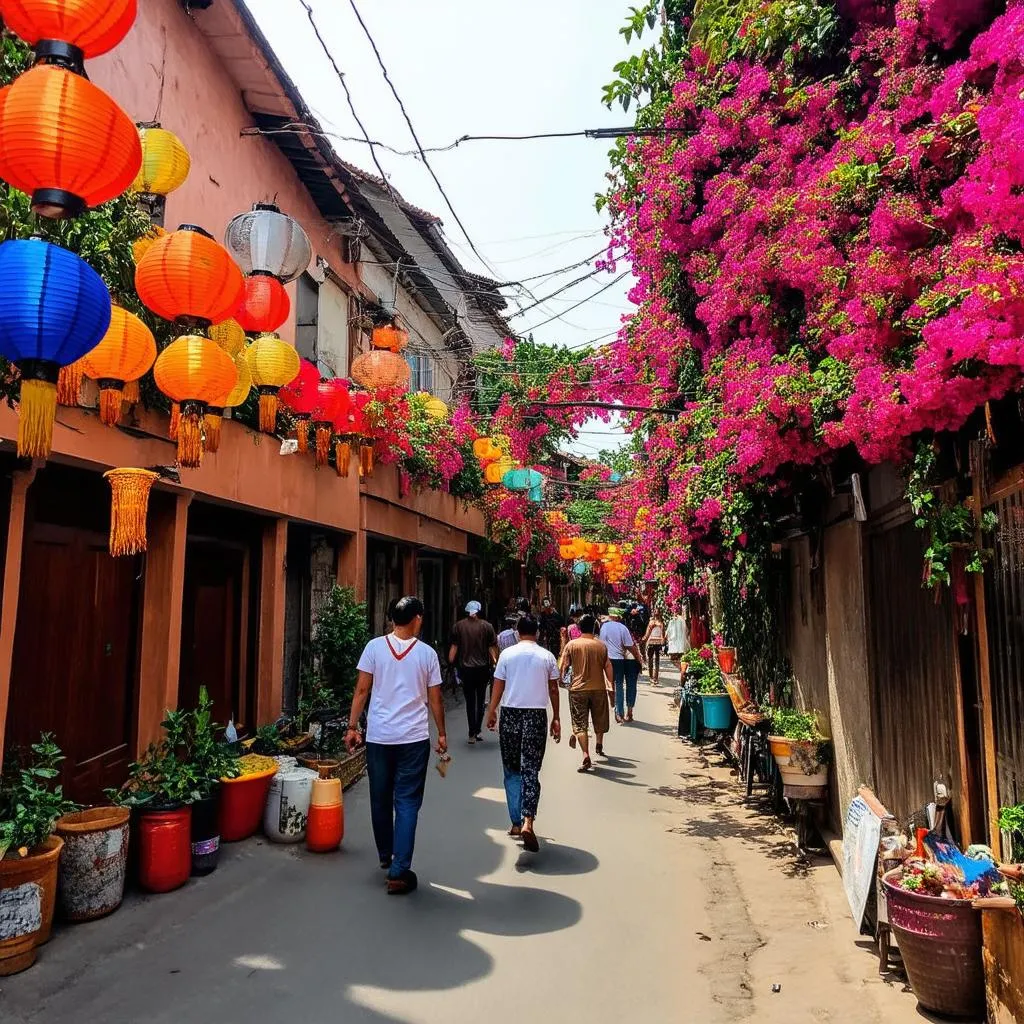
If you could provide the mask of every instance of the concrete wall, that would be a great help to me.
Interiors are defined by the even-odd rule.
[[[825,571],[819,553],[816,562],[812,554],[810,538],[802,536],[788,545],[790,572],[790,598],[786,624],[787,651],[794,678],[794,698],[799,708],[817,710],[829,717],[828,665],[826,643]]]

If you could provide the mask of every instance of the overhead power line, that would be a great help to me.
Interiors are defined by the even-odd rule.
[[[601,273],[603,268],[596,268],[591,271],[563,285],[548,295],[536,300],[531,304],[521,308],[516,312],[510,315],[507,319],[511,320],[543,304],[553,298]]]
[[[594,298],[608,290],[627,276],[631,272],[627,270],[623,272],[611,281],[605,284],[602,288],[581,300],[562,312],[536,324],[532,325],[528,328],[524,328],[527,332],[535,330],[547,324],[560,319],[565,315],[585,304]]]

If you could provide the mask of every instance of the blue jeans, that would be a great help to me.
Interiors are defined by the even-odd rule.
[[[422,804],[430,752],[430,740],[395,745],[366,743],[366,757],[370,794],[372,827],[379,856],[382,860],[392,858],[388,877],[395,880],[411,868],[419,810]]]
[[[632,709],[636,703],[637,693],[637,685],[641,667],[640,662],[629,659],[612,659],[613,676],[615,693],[616,714],[620,717],[624,717],[626,708]]]

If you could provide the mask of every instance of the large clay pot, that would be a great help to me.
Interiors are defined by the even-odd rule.
[[[36,959],[36,948],[49,938],[56,900],[58,863],[64,840],[52,835],[23,858],[0,858],[0,976],[15,974],[30,967]]]
[[[59,868],[59,896],[62,912],[68,920],[79,922],[93,920],[111,913],[120,906],[124,893],[129,841],[129,808],[109,806],[99,807],[65,815],[56,822],[55,831],[65,841]]]

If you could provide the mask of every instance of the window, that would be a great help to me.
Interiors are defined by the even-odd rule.
[[[300,356],[315,364],[318,359],[317,348],[319,324],[319,285],[309,273],[305,273],[297,280],[296,315],[296,349]]]
[[[317,351],[317,363],[322,375],[342,377],[347,376],[349,371],[349,348],[348,293],[331,278],[327,278],[319,288]]]
[[[434,367],[431,355],[407,353],[406,357],[411,369],[411,378],[410,387],[412,391],[424,391],[434,393]]]

